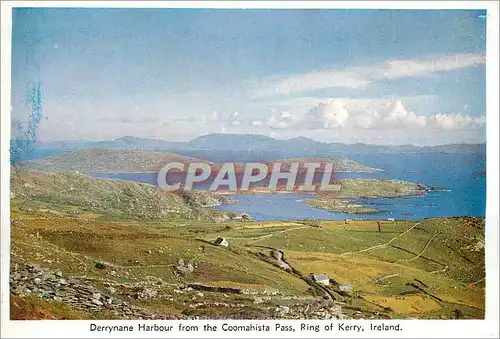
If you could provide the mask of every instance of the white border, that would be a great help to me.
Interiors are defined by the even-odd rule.
[[[1,161],[0,178],[1,191],[0,192],[0,220],[1,268],[0,283],[1,289],[0,312],[0,337],[4,337],[4,332],[8,327],[8,320],[10,316],[9,303],[9,274],[10,252],[10,159],[9,155],[11,123],[10,119],[11,97],[11,37],[12,27],[11,8],[6,6],[5,3],[0,3],[1,7],[1,36],[0,71],[1,77],[0,104],[1,111],[0,118],[0,157]]]
[[[499,3],[495,1],[340,1],[333,2],[317,1],[304,2],[298,1],[240,2],[218,1],[214,2],[202,1],[185,2],[129,1],[1,1],[1,8],[1,159],[1,257],[1,337],[49,337],[53,338],[118,337],[202,337],[213,338],[266,337],[301,338],[305,336],[321,338],[342,337],[436,337],[449,338],[482,337],[499,338],[499,211],[498,207],[499,195],[499,97]],[[364,332],[360,333],[332,332],[279,332],[261,333],[209,332],[189,333],[173,332],[169,333],[155,332],[120,332],[112,334],[89,332],[90,321],[10,321],[8,274],[10,255],[10,227],[9,194],[10,168],[9,161],[11,78],[11,11],[13,7],[73,7],[156,8],[305,8],[396,9],[487,9],[487,48],[486,61],[487,73],[487,185],[486,232],[486,320],[396,320],[405,330],[400,332]],[[153,323],[167,323],[162,321],[94,321],[102,325]],[[302,321],[253,321],[252,323],[270,324],[272,328],[276,323],[296,325]],[[350,324],[361,324],[368,328],[370,323],[379,324],[383,321],[346,321]],[[196,321],[195,324],[214,323],[221,324],[225,321]],[[325,325],[331,321],[307,321],[307,323]],[[249,322],[243,321],[226,321],[232,324]],[[175,328],[180,321],[169,321]],[[341,321],[333,321],[337,324]]]
[[[43,1],[45,0],[19,1],[14,0],[12,1],[3,1],[9,8],[16,7],[78,7],[139,8],[210,8],[221,9],[225,8],[232,9],[272,8],[291,9],[486,9],[488,8],[495,10],[495,1],[423,1],[313,1],[300,1],[296,0],[288,1],[191,1],[163,1],[159,0],[155,1],[105,1],[99,0],[95,1],[81,0],[70,1],[66,0],[60,1]]]
[[[500,91],[499,86],[499,3],[495,1],[494,5],[488,7],[487,14],[486,77],[486,99],[487,121],[486,130],[487,164],[486,189],[486,232],[485,237],[486,243],[485,247],[486,263],[486,320],[493,321],[496,326],[496,336],[500,338],[499,329],[499,258],[500,254],[499,249],[499,231],[500,225],[498,201],[499,203],[499,175],[500,171],[499,162],[499,95]]]

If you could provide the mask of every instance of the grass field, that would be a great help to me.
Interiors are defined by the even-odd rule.
[[[112,283],[117,286],[116,296],[138,306],[173,314],[230,318],[264,318],[276,307],[301,307],[321,298],[304,277],[312,273],[325,273],[339,283],[352,286],[352,295],[342,301],[344,313],[350,317],[413,318],[484,318],[485,292],[484,219],[470,217],[429,219],[418,221],[382,221],[380,233],[376,221],[330,221],[258,222],[238,220],[217,223],[212,220],[212,212],[197,213],[198,205],[181,200],[172,200],[197,217],[136,218],[119,210],[124,187],[119,185],[120,194],[112,193],[103,196],[104,202],[111,196],[109,209],[103,209],[95,186],[89,188],[93,195],[73,198],[70,194],[53,194],[54,180],[61,184],[78,178],[49,179],[34,176],[24,180],[23,184],[39,187],[29,195],[22,189],[13,190],[18,194],[11,200],[11,255],[13,259],[64,272],[64,276],[84,277],[101,289]],[[82,313],[56,303],[31,297],[14,297],[11,310],[17,318],[102,318],[108,315]],[[178,293],[179,288],[191,284],[245,290],[249,293],[238,294],[210,291],[200,297],[192,292]],[[134,288],[146,284],[155,284],[162,298],[147,300],[133,298]],[[292,269],[287,271],[274,264],[272,258],[273,249],[283,251],[286,262]],[[179,270],[179,260],[193,263],[194,268],[187,273]],[[229,243],[229,248],[214,246],[213,241],[218,237],[225,237]],[[150,188],[133,185],[130,199]],[[81,208],[93,199],[101,208]],[[102,263],[106,269],[96,268],[96,263]]]
[[[326,273],[340,283],[352,285],[356,299],[353,304],[390,309],[393,317],[417,317],[421,318],[452,317],[458,309],[464,317],[478,318],[484,315],[484,254],[479,244],[483,230],[481,220],[468,218],[426,220],[419,223],[404,221],[383,224],[380,233],[374,221],[351,221],[347,226],[343,222],[329,221],[321,222],[315,227],[298,223],[271,223],[233,222],[215,225],[184,221],[184,225],[173,221],[161,223],[113,222],[67,217],[26,215],[14,209],[12,228],[12,255],[42,266],[63,270],[66,275],[85,276],[97,280],[113,279],[121,283],[135,283],[147,276],[153,276],[171,285],[197,283],[213,286],[241,288],[258,291],[276,290],[286,295],[310,296],[309,286],[301,279],[263,261],[254,255],[258,246],[270,247],[282,249],[289,264],[306,275],[310,273]],[[196,261],[198,267],[190,274],[184,276],[177,273],[175,267],[179,259]],[[208,243],[218,236],[226,237],[230,243],[228,250]],[[416,279],[428,286],[423,293],[410,285]],[[100,270],[93,267],[97,261],[107,263],[109,270]],[[185,309],[173,302],[169,310],[182,313]],[[153,303],[147,307],[168,307]]]
[[[456,218],[452,219],[432,219],[419,222],[407,221],[382,223],[382,232],[378,232],[376,221],[351,221],[347,226],[342,222],[324,221],[321,228],[306,228],[287,233],[279,233],[259,240],[253,244],[284,249],[289,263],[306,273],[326,273],[341,283],[352,285],[357,294],[372,302],[389,307],[402,316],[432,317],[441,310],[446,318],[456,309],[464,309],[462,313],[469,317],[483,316],[484,308],[484,253],[481,249],[483,226],[482,220],[470,218]],[[442,301],[421,293],[417,296],[409,294],[417,291],[407,283],[415,282],[415,278],[428,286],[427,291]]]

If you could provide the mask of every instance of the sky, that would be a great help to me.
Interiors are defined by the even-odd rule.
[[[485,91],[486,12],[467,10],[319,10],[169,9],[19,8],[13,11],[12,57],[12,120],[14,134],[26,124],[29,110],[25,97],[33,81],[41,83],[44,117],[38,132],[40,141],[77,140],[108,140],[126,136],[146,137],[175,141],[186,141],[208,133],[242,133],[261,134],[280,139],[302,136],[325,142],[429,145],[455,143],[477,143],[485,141],[486,96]]]

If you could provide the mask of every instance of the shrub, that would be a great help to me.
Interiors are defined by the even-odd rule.
[[[105,265],[103,262],[97,262],[95,265],[96,268],[99,269],[105,269],[106,266]]]

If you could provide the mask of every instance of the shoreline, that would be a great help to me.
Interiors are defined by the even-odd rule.
[[[275,190],[271,191],[267,190],[253,190],[237,192],[233,191],[222,192],[218,192],[219,194],[230,195],[235,195],[239,194],[244,195],[279,195],[285,194],[308,195],[312,198],[304,198],[301,202],[310,207],[336,213],[357,214],[366,214],[368,215],[392,212],[388,210],[376,209],[359,199],[392,199],[418,197],[425,197],[429,192],[436,191],[451,191],[441,187],[428,186],[418,183],[393,180],[388,184],[398,184],[403,187],[411,187],[407,192],[395,192],[389,191],[361,193],[350,192],[338,193],[338,195],[319,192],[303,191],[283,191]],[[375,180],[377,184],[384,182],[379,179],[371,179],[371,183]],[[371,186],[364,186],[369,190]],[[360,183],[364,183],[362,178]],[[383,185],[382,189],[386,188]]]
[[[382,179],[372,178],[349,178],[338,180],[342,188],[339,192],[323,191],[314,191],[284,190],[284,187],[273,190],[269,190],[266,186],[258,186],[252,189],[243,191],[226,190],[212,191],[205,189],[195,189],[191,192],[206,192],[211,194],[217,200],[219,195],[221,200],[225,197],[230,201],[212,201],[203,207],[218,210],[217,207],[223,205],[237,205],[241,202],[232,197],[239,195],[292,195],[303,196],[302,203],[310,207],[336,213],[359,214],[372,214],[390,212],[385,210],[379,210],[359,199],[390,199],[414,197],[421,197],[432,191],[451,191],[444,187],[436,186],[427,186],[419,183],[401,180]],[[55,173],[65,173],[80,174],[90,178],[94,178],[105,180],[124,182],[133,182],[155,187],[155,185],[126,178],[113,178],[112,174],[133,174],[139,172],[128,172],[124,171],[111,173],[109,172],[99,172],[102,173],[109,173],[111,177],[106,177],[96,176],[96,171],[93,175],[88,172],[69,171]],[[140,174],[156,174],[153,172],[143,172]]]

